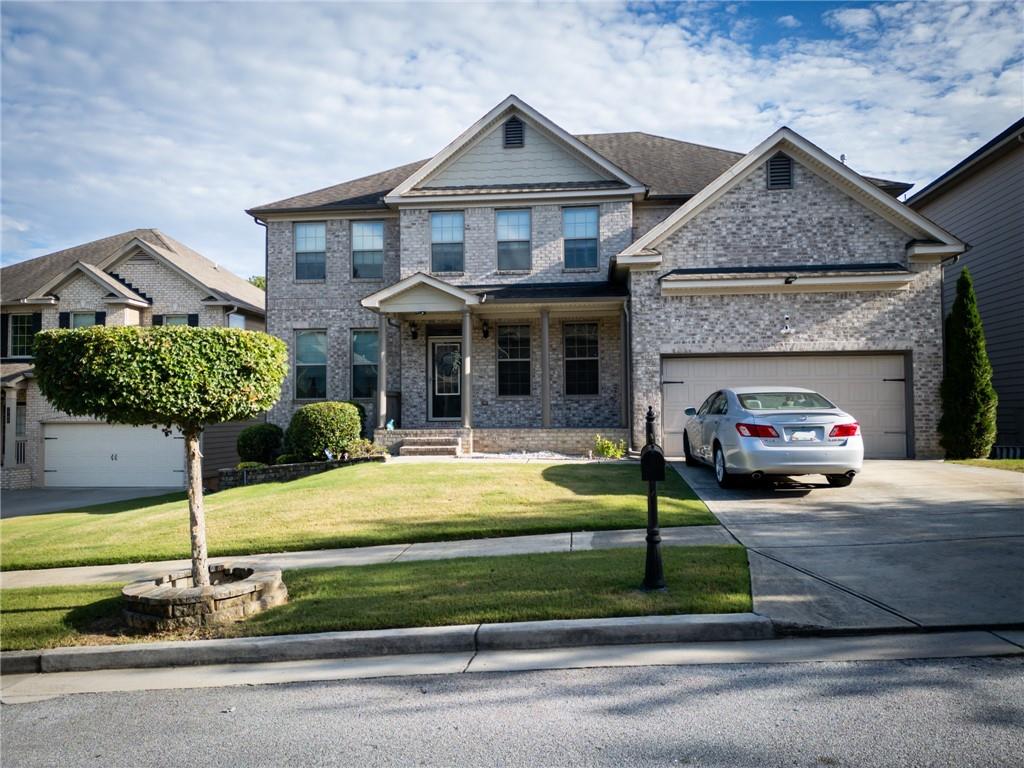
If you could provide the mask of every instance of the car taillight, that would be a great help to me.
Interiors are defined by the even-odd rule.
[[[852,437],[859,434],[859,425],[856,421],[852,423],[835,425],[828,436],[833,438],[839,438]]]
[[[747,437],[768,438],[776,438],[779,436],[775,429],[769,425],[762,425],[742,423],[737,423],[736,428],[740,435]]]

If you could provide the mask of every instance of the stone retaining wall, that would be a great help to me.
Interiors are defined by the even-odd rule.
[[[375,456],[355,459],[275,465],[250,469],[221,469],[219,473],[219,490],[223,491],[227,489],[242,486],[273,482],[285,482],[349,465],[368,462],[382,462],[386,460],[386,456]]]

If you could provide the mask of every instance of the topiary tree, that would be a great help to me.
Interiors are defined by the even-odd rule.
[[[236,448],[241,462],[260,462],[266,464],[272,463],[280,452],[283,436],[283,430],[275,424],[264,423],[247,427],[240,432],[236,442]]]
[[[285,453],[300,456],[302,460],[325,460],[327,450],[335,457],[340,457],[350,444],[359,439],[361,432],[361,419],[356,406],[346,402],[325,401],[306,405],[295,411],[285,435]]]
[[[987,354],[983,327],[969,270],[964,266],[957,282],[956,298],[945,325],[945,369],[940,391],[943,411],[938,428],[941,435],[941,444],[949,459],[987,458],[995,441],[996,433],[996,413],[998,398],[992,384],[992,370]]]
[[[88,416],[116,423],[179,428],[185,440],[193,579],[196,586],[209,586],[199,438],[206,425],[228,421],[249,419],[268,409],[278,399],[287,367],[287,351],[284,342],[267,334],[236,329],[170,326],[147,328],[98,326],[85,329],[44,331],[35,336],[35,371],[40,390],[55,407],[73,415]]]

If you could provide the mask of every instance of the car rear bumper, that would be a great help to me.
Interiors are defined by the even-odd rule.
[[[861,437],[847,439],[842,445],[803,446],[795,447],[784,444],[777,446],[766,446],[761,440],[753,438],[741,438],[738,445],[726,451],[726,463],[730,472],[744,474],[760,473],[783,475],[822,474],[843,474],[861,471],[863,460],[863,443]]]

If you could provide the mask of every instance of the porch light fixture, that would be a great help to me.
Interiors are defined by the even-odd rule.
[[[490,328],[489,321],[485,320],[482,323],[482,337],[485,339],[489,338]]]
[[[790,316],[785,314],[784,319],[784,324],[780,331],[781,334],[785,336],[794,333],[794,329],[790,325]]]
[[[410,323],[410,336],[412,340],[418,339],[418,325],[415,323]]]

